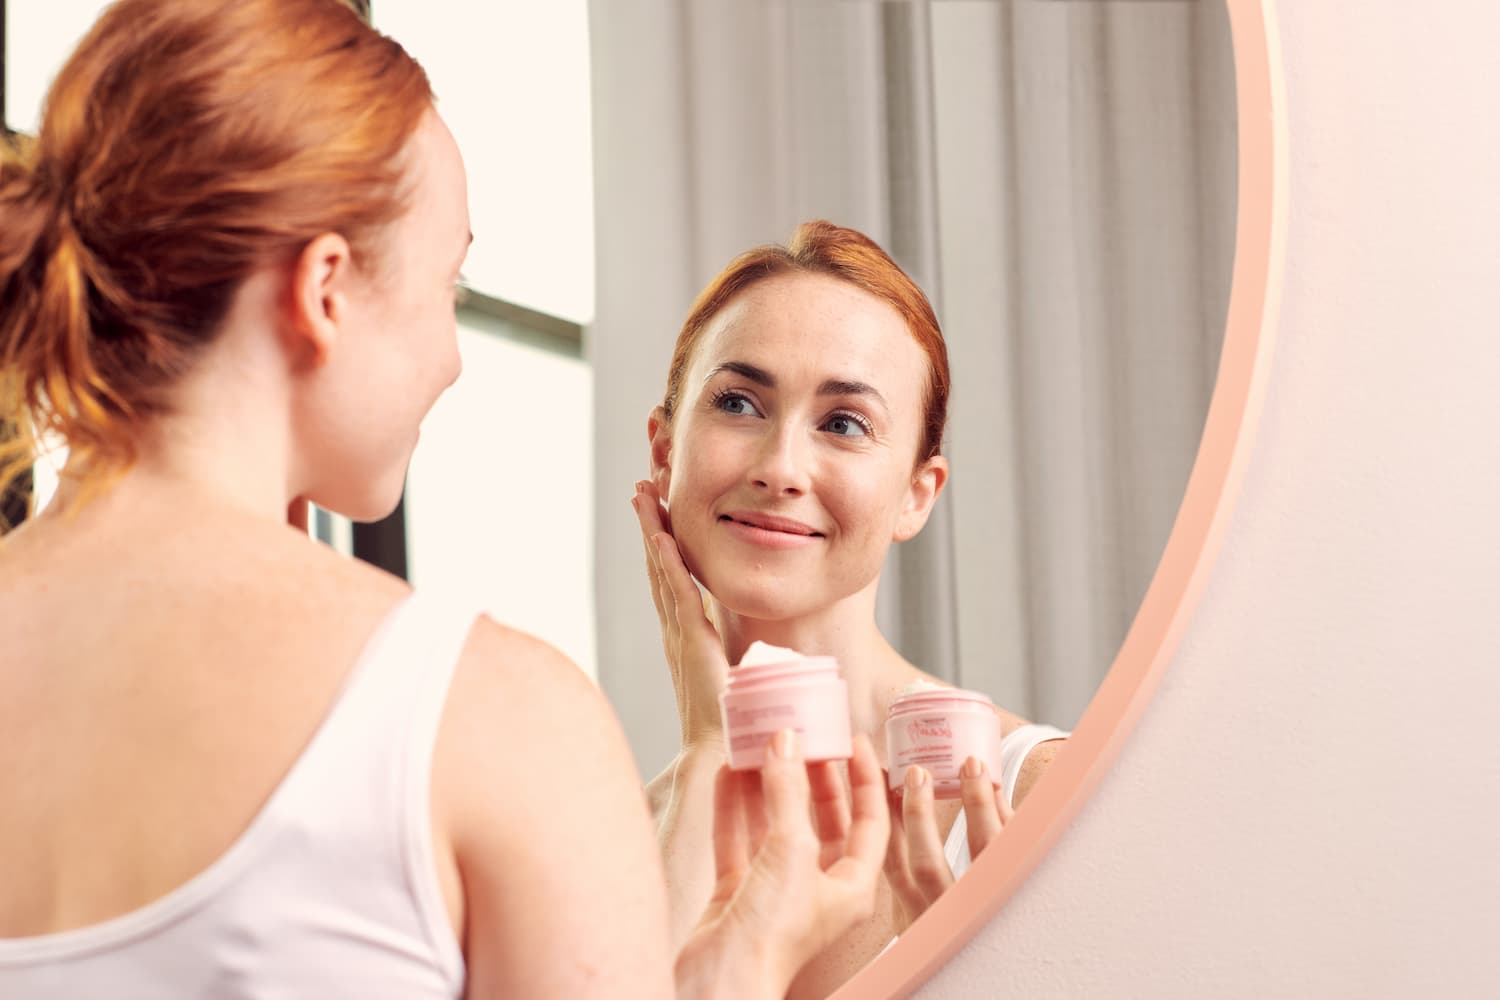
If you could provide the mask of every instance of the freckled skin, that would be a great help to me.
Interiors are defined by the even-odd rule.
[[[674,535],[689,567],[727,609],[754,619],[786,619],[817,612],[865,589],[877,579],[890,544],[916,533],[911,484],[922,425],[927,359],[894,307],[843,280],[816,274],[792,274],[763,281],[744,291],[715,317],[695,351],[673,422],[666,489]],[[746,540],[722,521],[727,514],[743,510],[796,519],[822,535],[811,544],[778,550]],[[731,363],[750,365],[774,379],[774,387],[722,366]],[[874,393],[819,391],[830,381],[864,384]]]

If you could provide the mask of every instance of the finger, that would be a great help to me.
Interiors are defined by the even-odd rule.
[[[886,809],[889,817],[889,831],[882,869],[895,895],[904,907],[920,912],[922,900],[911,877],[907,864],[907,847],[902,812],[901,798],[895,790],[890,790]]]
[[[653,600],[658,605],[658,614],[664,614],[666,610],[663,606],[665,584],[653,537],[662,531],[660,519],[657,512],[659,508],[652,495],[646,492],[649,483],[642,481],[636,483],[636,493],[631,502],[638,520],[653,590]]]
[[[721,881],[727,878],[738,879],[748,866],[750,854],[749,838],[745,823],[741,776],[725,765],[717,773],[714,787],[713,842],[716,880]]]
[[[903,910],[908,909],[907,901],[899,896],[901,885],[911,897],[916,893],[906,874],[903,843],[897,842],[895,856],[891,855],[893,837],[887,779],[866,736],[858,733],[853,739],[849,771],[852,816],[845,844],[845,855],[826,871],[832,883],[840,888],[835,905],[851,920],[864,919],[874,913],[876,902],[876,892],[883,862],[900,860],[893,886]]]
[[[674,539],[666,533],[657,533],[653,538],[662,570],[670,593],[678,627],[685,636],[688,632],[710,633],[714,642],[718,642],[718,634],[704,612],[702,598],[692,577],[687,569]],[[709,638],[706,634],[699,638]]]
[[[951,885],[953,878],[944,853],[935,813],[932,778],[925,769],[914,765],[906,771],[903,792],[903,819],[907,841],[907,863],[913,879],[919,889],[930,900],[935,899]]]
[[[960,770],[960,791],[965,815],[970,858],[977,858],[986,845],[999,833],[1003,825],[997,790],[983,761],[970,755]]]
[[[670,510],[655,483],[648,480],[643,482],[644,492],[653,502],[655,512],[661,525],[661,529],[669,534],[673,533]]]
[[[880,766],[868,738],[862,733],[854,736],[849,770],[852,816],[846,843],[846,854],[870,869],[878,865],[891,837],[891,809],[888,799],[888,780]]]
[[[631,500],[632,506],[636,513],[642,532],[642,540],[645,563],[652,600],[657,612],[660,626],[665,629],[668,619],[661,592],[664,585],[651,538],[652,532],[642,509],[648,502],[639,492]]]
[[[826,869],[843,856],[850,823],[849,791],[836,762],[824,761],[808,764],[807,771],[811,791],[814,825],[820,844],[820,868]]]
[[[637,516],[643,539],[649,541],[653,535],[661,533],[671,534],[663,519],[663,511],[648,483],[643,481],[636,484],[637,491],[631,502]]]
[[[795,730],[785,729],[774,735],[761,770],[761,784],[767,833],[792,843],[813,838],[808,815],[809,781]]]
[[[648,552],[651,559],[655,575],[656,589],[664,616],[663,629],[676,629],[680,632],[677,608],[677,598],[664,566],[663,551],[661,541],[665,536],[658,532],[647,539]]]
[[[750,852],[754,854],[763,846],[767,832],[767,821],[764,800],[763,775],[761,771],[745,771],[739,773],[739,794],[742,804],[744,821],[747,831]]]

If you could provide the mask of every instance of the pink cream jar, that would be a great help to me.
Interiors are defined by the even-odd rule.
[[[960,794],[960,770],[969,755],[981,759],[991,782],[1000,785],[1001,724],[997,709],[986,695],[961,689],[925,686],[897,697],[889,707],[886,725],[889,785],[892,790],[902,788],[907,768],[917,764],[931,773],[935,798],[957,798]]]
[[[806,761],[847,759],[852,755],[847,685],[839,675],[835,658],[826,656],[801,657],[792,651],[755,643],[740,665],[730,671],[727,685],[719,697],[730,768],[734,770],[758,769],[762,764],[771,738],[777,731],[790,728],[797,732],[801,754]],[[778,656],[776,662],[751,662],[753,657]]]

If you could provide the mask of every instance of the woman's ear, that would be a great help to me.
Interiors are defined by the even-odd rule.
[[[352,251],[346,240],[336,233],[325,233],[312,240],[297,256],[291,269],[285,337],[289,351],[298,364],[320,367],[327,362],[337,342],[340,331],[348,318],[348,285],[353,273]]]
[[[925,525],[930,513],[948,478],[948,463],[942,455],[936,455],[926,460],[917,467],[912,476],[905,504],[898,519],[893,537],[894,542],[903,542],[917,535]]]
[[[650,447],[651,480],[657,489],[658,495],[664,502],[669,494],[670,483],[671,427],[663,407],[657,406],[651,412],[648,418],[648,435]]]

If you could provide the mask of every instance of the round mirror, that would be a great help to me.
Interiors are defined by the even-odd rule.
[[[822,217],[871,235],[928,295],[942,324],[952,371],[950,419],[943,449],[952,473],[922,532],[889,550],[874,612],[880,632],[908,661],[941,681],[987,694],[1008,717],[1077,732],[1042,781],[1012,790],[1023,803],[997,854],[1009,873],[956,917],[964,877],[858,983],[857,996],[911,988],[1018,880],[1125,729],[1124,700],[1095,699],[1104,680],[1141,682],[1122,666],[1127,652],[1158,662],[1224,488],[1225,467],[1200,448],[1212,397],[1238,430],[1255,343],[1224,353],[1237,239],[1265,261],[1264,230],[1236,231],[1270,203],[1260,193],[1267,142],[1246,146],[1244,108],[1265,115],[1264,90],[1236,93],[1245,17],[1221,3],[1030,2],[711,2],[620,6],[603,0],[590,4],[595,146],[596,315],[585,336],[595,375],[596,584],[598,677],[624,722],[646,779],[668,780],[682,737],[641,559],[641,534],[623,499],[650,470],[645,415],[662,401],[673,342],[696,296],[741,250],[786,240],[800,221]],[[796,984],[792,996],[825,996],[890,945],[896,915],[876,932],[853,936]],[[1253,282],[1241,275],[1239,295],[1258,302]],[[1176,564],[1162,560],[1175,526]],[[1220,429],[1220,459],[1234,451]]]

